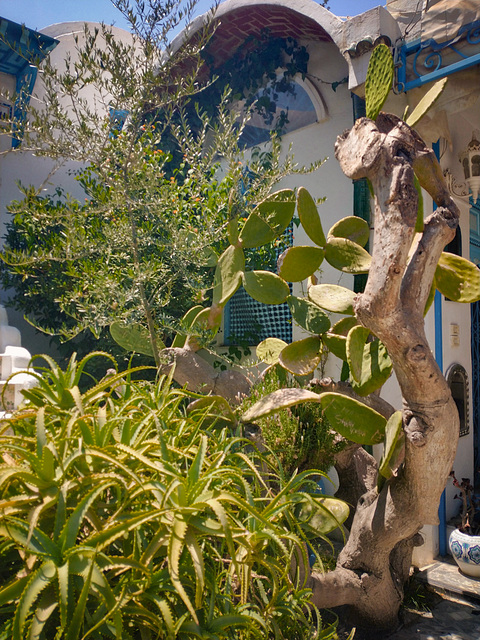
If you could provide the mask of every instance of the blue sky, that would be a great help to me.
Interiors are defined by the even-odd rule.
[[[119,12],[113,6],[109,0],[0,0],[0,16],[21,23],[25,23],[28,28],[40,29],[54,23],[79,20],[103,22],[110,24],[114,23],[121,28],[128,28],[127,23]],[[378,5],[385,5],[385,0],[330,0],[330,7],[332,12],[339,16],[356,15]],[[213,5],[213,0],[199,0],[196,13],[201,14],[208,10]]]

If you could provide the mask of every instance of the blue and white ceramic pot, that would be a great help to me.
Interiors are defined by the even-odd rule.
[[[451,534],[449,540],[449,548],[462,573],[473,577],[480,578],[480,535],[474,536],[463,533],[456,528]]]

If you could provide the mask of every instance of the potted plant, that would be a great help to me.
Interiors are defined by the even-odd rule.
[[[462,499],[461,521],[461,525],[452,532],[449,539],[449,548],[462,573],[474,577],[480,577],[480,513],[477,509],[478,503],[474,493],[474,488],[469,478],[462,478],[460,483],[455,476],[453,469],[450,475],[452,477],[454,486],[459,489],[460,494],[456,494],[455,498]]]

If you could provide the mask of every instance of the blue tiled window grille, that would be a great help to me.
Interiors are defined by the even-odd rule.
[[[241,287],[234,295],[226,305],[224,317],[224,342],[231,345],[240,343],[251,345],[256,345],[268,337],[275,337],[283,340],[288,343],[292,343],[292,316],[287,303],[276,305],[264,304],[255,300]],[[289,244],[293,244],[293,223],[285,231]],[[292,292],[292,285],[290,284],[290,292]]]

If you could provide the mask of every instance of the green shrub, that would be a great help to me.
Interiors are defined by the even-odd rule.
[[[334,456],[344,445],[336,436],[319,403],[310,402],[287,408],[255,421],[261,429],[262,437],[269,450],[274,451],[281,471],[288,478],[297,470],[316,469],[327,472],[334,462]],[[285,373],[280,371],[278,366],[269,369],[265,376],[256,383],[249,397],[245,399],[240,408],[241,414],[263,397],[279,389],[287,387],[300,387],[299,383],[294,377],[287,381]]]
[[[84,368],[95,353],[78,363],[73,356],[65,372],[46,356],[47,367],[37,371],[38,387],[25,392],[26,404],[2,423],[0,443],[0,585],[0,636],[1,640],[102,638],[141,639],[231,638],[240,640],[258,638],[335,638],[336,622],[324,623],[321,614],[309,604],[310,592],[292,567],[306,564],[306,541],[329,531],[345,516],[341,501],[325,502],[314,494],[313,472],[303,472],[287,480],[277,474],[269,458],[259,453],[250,442],[216,425],[202,410],[185,414],[186,391],[172,388],[170,378],[162,377],[155,383],[132,381],[134,371],[114,372],[81,394],[78,386]]]

